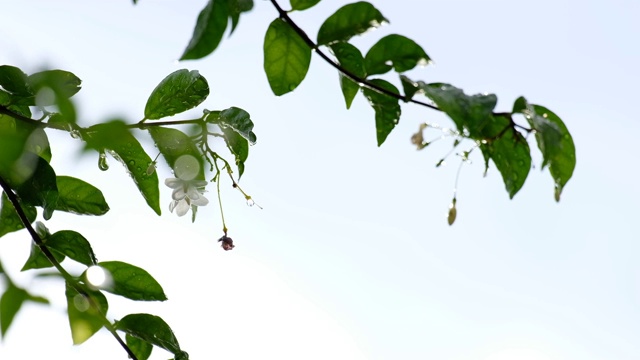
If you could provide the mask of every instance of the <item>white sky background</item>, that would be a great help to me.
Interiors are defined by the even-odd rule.
[[[532,143],[535,165],[523,189],[510,201],[495,166],[484,179],[480,153],[462,170],[458,195],[458,221],[450,228],[445,219],[459,160],[453,155],[439,170],[433,166],[450,148],[448,140],[417,153],[408,140],[421,121],[452,125],[442,114],[405,104],[401,121],[381,148],[376,148],[373,110],[360,95],[350,111],[345,110],[336,72],[314,55],[307,79],[293,93],[277,98],[271,94],[262,67],[262,41],[267,27],[277,14],[267,1],[257,1],[254,11],[244,16],[232,38],[225,38],[217,51],[203,60],[175,63],[190,39],[196,18],[206,1],[142,1],[135,7],[125,0],[107,2],[0,0],[0,63],[18,66],[29,73],[48,67],[72,71],[83,80],[83,89],[74,97],[83,126],[119,117],[133,123],[141,119],[147,96],[162,78],[180,68],[197,69],[208,79],[212,93],[203,106],[176,118],[191,118],[205,108],[218,110],[237,105],[251,114],[259,141],[252,149],[241,184],[265,210],[247,207],[241,195],[224,183],[223,199],[227,224],[237,249],[225,253],[215,241],[222,235],[214,185],[209,188],[210,205],[200,210],[196,224],[168,212],[170,189],[162,188],[163,217],[154,216],[121,166],[112,159],[107,173],[97,169],[97,154],[78,156],[81,143],[62,133],[50,133],[56,172],[84,179],[102,189],[112,210],[105,216],[90,219],[56,212],[47,225],[51,230],[77,230],[90,240],[100,260],[122,260],[147,269],[163,286],[170,300],[164,303],[137,303],[109,295],[111,319],[142,311],[163,316],[193,359],[400,359],[478,360],[640,359],[640,274],[637,217],[640,213],[634,140],[640,129],[637,119],[640,5],[634,1],[416,1],[402,0],[373,2],[392,24],[353,40],[363,51],[385,34],[398,33],[416,40],[434,60],[436,65],[411,71],[410,78],[453,83],[469,93],[495,92],[499,98],[498,111],[508,111],[518,95],[549,108],[563,118],[576,142],[578,166],[558,205],[553,201],[553,184],[547,170],[539,172],[540,156]],[[17,317],[0,349],[0,359],[126,359],[126,354],[104,330],[81,346],[73,347],[64,312],[63,284],[17,272],[27,258],[30,241],[24,231],[0,238],[0,255],[6,270],[23,286],[52,299],[53,307],[28,305]],[[314,38],[323,20],[346,2],[325,0],[314,8],[293,17]],[[169,355],[155,349],[151,359],[167,359]],[[161,165],[160,180],[172,175]]]

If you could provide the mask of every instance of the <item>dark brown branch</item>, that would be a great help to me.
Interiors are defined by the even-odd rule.
[[[88,294],[87,290],[79,283],[59,263],[32,226],[17,197],[7,182],[0,176],[0,185],[15,209],[22,223],[29,233],[35,243],[40,249],[45,256],[60,273],[68,284],[77,292],[85,297],[90,303],[102,316],[103,320],[103,324],[107,329],[115,338],[128,354],[130,359],[137,360],[137,358],[130,348],[126,344],[109,321],[104,314],[101,313],[98,306]],[[34,121],[36,120],[28,119]]]

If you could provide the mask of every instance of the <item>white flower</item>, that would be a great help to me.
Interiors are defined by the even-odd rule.
[[[203,206],[207,205],[209,201],[203,194],[207,181],[203,180],[186,180],[179,178],[167,178],[165,181],[165,185],[173,189],[172,197],[173,201],[169,204],[169,209],[172,213],[175,208],[177,216],[184,216],[192,206]]]

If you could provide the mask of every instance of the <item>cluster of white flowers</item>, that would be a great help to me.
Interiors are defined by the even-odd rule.
[[[196,159],[190,155],[184,155],[177,159],[174,168],[176,178],[166,178],[165,185],[172,189],[172,201],[169,206],[169,209],[172,213],[175,209],[177,216],[184,216],[192,206],[206,206],[210,201],[203,195],[205,191],[204,188],[208,181],[195,179],[200,169],[200,165]]]

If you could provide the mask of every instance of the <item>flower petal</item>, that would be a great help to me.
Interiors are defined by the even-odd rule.
[[[194,199],[192,197],[191,202],[191,204],[197,206],[204,206],[208,204],[209,202],[209,201],[205,196],[201,195],[198,198]]]
[[[175,207],[176,213],[179,216],[183,216],[189,211],[190,207],[189,202],[185,200],[177,201],[177,206]]]
[[[165,180],[165,185],[173,189],[175,189],[183,186],[184,182],[183,180],[176,178],[168,178],[166,179]]]
[[[177,201],[183,200],[184,198],[188,196],[187,192],[186,194],[183,186],[178,188],[174,189],[172,193],[172,198]]]

